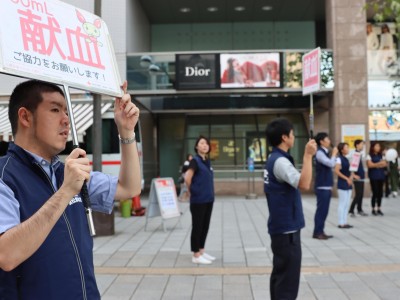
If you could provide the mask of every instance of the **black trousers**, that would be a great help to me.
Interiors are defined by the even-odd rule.
[[[380,207],[381,205],[383,193],[383,190],[384,180],[370,180],[371,187],[372,193],[371,204],[371,208],[373,209],[376,207],[374,206]]]
[[[302,253],[300,231],[294,233],[286,234],[271,235],[271,247],[273,254],[273,268],[270,279],[270,292],[271,300],[293,300],[297,298],[299,288],[301,264]]]
[[[201,204],[193,203],[190,204],[190,209],[192,217],[191,245],[191,252],[199,252],[200,249],[204,249],[210,223],[213,206],[213,202]]]
[[[355,181],[353,182],[355,190],[355,195],[353,200],[351,204],[349,212],[352,213],[354,213],[354,209],[357,204],[357,210],[358,212],[362,212],[362,204],[364,192],[364,182],[362,181]]]

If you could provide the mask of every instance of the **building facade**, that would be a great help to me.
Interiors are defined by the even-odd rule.
[[[365,0],[333,0],[267,1],[247,0],[240,4],[214,1],[115,0],[102,2],[102,17],[108,25],[122,79],[128,79],[130,92],[141,109],[141,122],[144,176],[147,187],[156,176],[178,178],[180,166],[188,153],[194,153],[193,146],[197,137],[201,134],[210,138],[212,147],[211,158],[215,173],[217,193],[231,194],[262,193],[262,169],[270,149],[265,137],[265,127],[275,117],[285,117],[293,122],[297,141],[292,153],[297,162],[301,163],[304,146],[309,137],[310,123],[310,96],[303,96],[301,86],[301,55],[320,46],[324,57],[322,90],[313,95],[315,131],[327,131],[336,144],[342,140],[351,141],[355,136],[369,140],[368,79],[366,33],[367,16],[364,8]],[[15,84],[15,79],[1,74],[0,94],[5,99]],[[69,0],[65,1],[93,13],[94,1]],[[254,163],[254,172],[249,172],[249,157]],[[240,72],[232,67],[236,63],[240,64]]]

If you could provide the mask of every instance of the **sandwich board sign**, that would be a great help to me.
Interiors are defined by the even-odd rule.
[[[157,178],[152,180],[150,191],[148,207],[146,213],[146,220],[145,231],[147,227],[148,219],[153,217],[160,216],[162,217],[162,222],[164,231],[166,231],[166,228],[164,220],[182,216],[179,207],[178,207],[176,190],[174,180],[171,178]]]
[[[106,24],[102,19],[86,11],[57,0],[0,0],[0,73],[41,80],[110,96],[122,96],[122,91],[120,87],[121,81],[109,32]]]

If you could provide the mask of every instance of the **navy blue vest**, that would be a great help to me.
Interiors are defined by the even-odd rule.
[[[362,161],[362,154],[360,157],[360,162],[358,168],[358,170],[354,173],[360,177],[360,179],[365,179],[365,172]],[[360,151],[355,151],[358,152]]]
[[[19,293],[21,299],[52,299],[56,300],[85,299],[101,299],[95,280],[92,251],[93,247],[93,240],[89,233],[86,216],[82,202],[71,202],[44,242],[35,253],[11,272],[0,271],[0,299],[18,299],[14,296]],[[20,205],[21,222],[25,221],[39,209],[54,193],[50,178],[36,161],[26,152],[11,142],[6,156],[0,158],[0,173],[4,182],[13,192]],[[57,183],[60,187],[64,176],[64,164],[56,170]],[[18,288],[16,287],[18,275]]]
[[[385,168],[369,168],[368,171],[368,175],[370,180],[385,180]],[[373,163],[377,163],[381,161],[382,159],[382,155],[378,154],[373,154],[369,156],[371,156],[371,160]]]
[[[349,169],[350,169],[350,165],[349,160],[345,157],[341,155],[340,154],[339,158],[341,161],[341,167],[340,172],[347,177],[350,177],[351,173]],[[346,180],[338,176],[338,181],[337,185],[338,189],[343,190],[350,190],[352,189],[352,185],[349,186]]]
[[[285,157],[294,165],[294,160],[288,153],[278,148],[274,148],[267,160],[264,172],[264,189],[266,196],[269,210],[268,227],[268,232],[272,235],[293,231],[297,231],[305,226],[301,197],[299,190],[284,182],[279,182],[274,175],[273,170],[275,163],[278,158]]]
[[[322,187],[332,187],[333,185],[333,173],[332,168],[322,164],[315,159],[315,188]],[[324,155],[330,159],[329,155],[325,151],[323,148],[319,147],[317,151],[321,151]]]
[[[190,187],[190,203],[208,203],[214,201],[214,191],[213,170],[209,160],[203,160],[198,154],[194,158],[197,164],[197,169],[195,173],[192,178],[192,181]]]

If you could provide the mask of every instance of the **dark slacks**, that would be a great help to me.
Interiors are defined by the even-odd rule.
[[[273,254],[273,268],[270,279],[270,292],[271,300],[293,300],[297,298],[299,287],[302,254],[301,245],[301,241],[300,230],[294,233],[286,234],[271,235],[271,247]]]
[[[357,210],[358,212],[362,212],[362,204],[364,192],[364,182],[362,181],[354,181],[353,183],[355,191],[355,195],[353,200],[351,204],[349,212],[352,213],[354,213],[355,206],[357,205]]]
[[[324,233],[324,228],[326,219],[328,215],[331,197],[331,190],[316,189],[315,191],[317,199],[317,207],[314,219],[314,225],[315,225],[313,234],[318,235]]]
[[[213,202],[208,203],[203,203],[205,204],[191,203],[190,205],[190,209],[192,217],[191,245],[191,252],[199,252],[199,250],[204,248],[209,228],[213,206]]]
[[[383,190],[384,180],[371,180],[370,178],[370,183],[372,192],[371,203],[371,208],[373,209],[376,207],[374,206],[380,207],[382,202]]]

